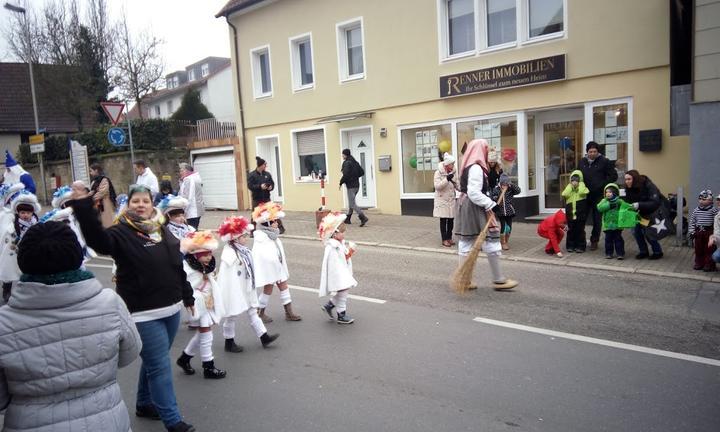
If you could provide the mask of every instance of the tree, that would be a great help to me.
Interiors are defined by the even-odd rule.
[[[214,118],[213,114],[209,112],[206,106],[201,102],[200,93],[197,89],[190,89],[183,97],[181,104],[177,111],[170,117],[175,120],[186,120],[194,122],[204,119]]]
[[[142,120],[142,97],[151,92],[158,86],[163,76],[164,65],[159,52],[163,41],[146,31],[139,32],[136,37],[131,36],[128,27],[128,17],[124,15],[119,26],[118,39],[114,60],[116,71],[114,82],[122,95],[128,100],[134,100],[137,104],[139,115]]]

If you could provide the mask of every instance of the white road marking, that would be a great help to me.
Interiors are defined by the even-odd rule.
[[[374,303],[381,304],[385,304],[386,302],[385,300],[355,295],[350,294],[348,297],[354,299]],[[292,289],[303,291],[310,292],[317,294],[319,293],[319,289],[313,288],[304,287],[292,285],[287,285]]]
[[[555,337],[622,349],[687,361],[720,367],[720,360],[711,359],[698,356],[684,354],[661,350],[640,346],[611,341],[551,330],[528,326],[485,318],[477,317],[472,320],[474,321],[490,325],[514,329],[529,332]]]
[[[113,265],[97,264],[86,264],[85,267],[104,268],[108,269],[112,269],[113,267]]]

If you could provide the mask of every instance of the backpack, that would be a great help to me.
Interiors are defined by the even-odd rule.
[[[363,177],[365,174],[365,172],[361,165],[356,161],[355,164],[355,173],[358,178]]]

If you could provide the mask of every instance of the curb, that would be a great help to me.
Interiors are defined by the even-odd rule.
[[[633,267],[616,267],[599,264],[594,264],[591,269],[609,271],[618,273],[632,274],[690,280],[696,281],[720,283],[720,276],[708,276],[678,273],[665,272],[653,270],[640,269]],[[564,266],[576,268],[588,268],[588,264],[569,261],[564,258],[557,260],[550,260],[546,259],[517,256],[509,256],[503,255],[502,259],[509,261],[518,262],[557,266]],[[448,255],[456,255],[455,250],[426,247],[421,247],[362,241],[357,241],[356,244],[365,246],[399,250],[407,250],[431,253],[438,253]],[[316,237],[293,235],[282,235],[283,238],[299,240],[320,241]],[[482,252],[480,256],[486,256]]]

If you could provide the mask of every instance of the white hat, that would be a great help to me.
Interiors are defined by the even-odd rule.
[[[53,195],[52,203],[52,207],[57,209],[61,208],[61,206],[72,198],[72,190],[70,186],[64,185],[57,189]]]
[[[41,211],[41,207],[36,196],[30,192],[25,190],[21,190],[13,199],[11,203],[11,208],[14,214],[17,212],[17,207],[23,204],[32,206],[35,214],[39,213]]]
[[[318,234],[322,240],[326,240],[330,239],[337,230],[340,225],[346,221],[347,215],[341,212],[331,212],[324,217],[319,225]]]
[[[4,184],[0,186],[0,199],[2,199],[2,205],[9,205],[14,195],[21,190],[25,189],[25,185],[22,183],[13,183],[15,184],[8,185]]]
[[[451,165],[455,163],[455,157],[450,154],[446,152],[445,152],[443,156],[442,163],[443,166]]]
[[[157,207],[165,216],[169,212],[175,210],[185,210],[189,204],[188,200],[180,196],[168,195],[161,200]]]

